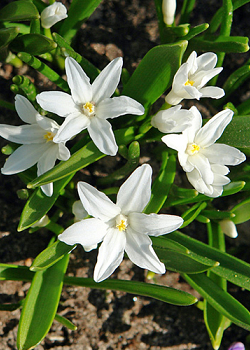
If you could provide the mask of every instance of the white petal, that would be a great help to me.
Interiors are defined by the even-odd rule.
[[[189,143],[194,142],[195,137],[198,131],[202,126],[202,117],[197,107],[193,106],[188,110],[192,113],[193,117],[191,125],[188,129],[184,131],[184,133],[187,137]]]
[[[74,214],[75,218],[75,220],[79,221],[83,219],[87,216],[88,216],[88,214],[86,210],[85,210],[81,201],[82,200],[77,200],[79,201],[75,201],[72,206],[72,213]]]
[[[213,191],[213,189],[212,185],[210,185],[206,184],[202,178],[199,173],[195,168],[193,171],[189,172],[186,173],[187,177],[189,181],[192,185],[199,193],[204,194],[208,196],[212,195]]]
[[[59,2],[56,2],[51,5],[46,7],[41,13],[41,23],[42,27],[47,29],[52,27],[53,25],[62,20],[68,17],[67,14],[67,10],[65,6],[63,4]]]
[[[172,89],[166,96],[165,99],[166,102],[171,105],[176,105],[180,103],[183,99],[185,97],[177,95]]]
[[[191,75],[195,73],[196,72],[198,68],[197,55],[196,51],[193,51],[188,58],[186,62],[187,66],[188,64],[189,70],[189,74],[191,74]]]
[[[87,102],[91,102],[93,98],[92,90],[92,86],[91,86],[89,77],[86,74],[82,68],[73,58],[69,57],[67,57],[65,61],[65,66],[68,84],[69,85],[74,102],[78,105],[84,104]]]
[[[119,82],[122,69],[123,60],[120,56],[111,61],[100,73],[94,81],[92,85],[93,97],[93,101],[97,104],[101,101],[108,97],[112,96]]]
[[[34,107],[28,99],[21,95],[16,95],[15,100],[15,107],[18,114],[21,119],[26,123],[27,123],[31,124],[36,123],[36,116],[40,114],[35,110],[35,108]]]
[[[91,246],[96,244],[102,241],[107,231],[107,225],[100,220],[93,218],[85,219],[73,224],[69,227],[61,234],[58,237],[59,240],[69,245],[80,244],[83,246]]]
[[[218,99],[224,96],[225,94],[224,90],[223,89],[218,87],[208,86],[209,87],[205,87],[201,89],[200,88],[200,93],[202,93],[202,97],[206,97]]]
[[[68,149],[64,144],[65,143],[59,143],[58,146],[58,159],[61,160],[65,161],[69,159],[71,155],[70,156],[70,151]]]
[[[120,264],[123,259],[126,240],[125,233],[121,232],[117,229],[109,229],[106,235],[103,240],[103,242],[100,247],[94,272],[94,279],[96,282],[100,282],[109,277]]]
[[[53,183],[49,183],[45,185],[43,185],[42,184],[41,189],[46,196],[51,197],[53,194]]]
[[[185,96],[185,98],[190,99],[195,99],[199,100],[202,96],[202,95],[198,89],[194,86],[188,86],[188,85],[184,87],[185,91],[187,92],[188,96]]]
[[[209,161],[206,157],[199,152],[199,153],[189,157],[189,161],[198,171],[204,180],[206,184],[212,184],[214,178]]]
[[[113,118],[119,117],[119,116],[127,114],[142,115],[144,112],[144,107],[139,103],[135,100],[129,97],[125,96],[121,96],[119,97],[107,98],[101,101],[96,107],[96,113],[98,117],[102,119]]]
[[[173,215],[169,215],[161,214],[159,215],[154,213],[147,215],[143,213],[131,212],[128,216],[129,225],[133,230],[142,234],[145,234],[153,236],[157,236],[169,233],[177,229],[182,225],[183,221],[181,217]]]
[[[43,154],[49,147],[49,145],[45,143],[46,144],[37,144],[23,145],[21,146],[16,150],[14,152],[6,161],[3,168],[2,167],[1,171],[3,174],[8,175],[15,174],[23,171],[26,170],[38,162],[38,161]]]
[[[237,165],[243,162],[246,158],[244,154],[237,149],[228,145],[217,143],[218,144],[214,144],[209,147],[202,150],[201,152],[208,158],[211,163],[215,163],[223,165]]]
[[[46,141],[44,137],[45,133],[47,133],[36,124],[28,125],[15,126],[2,124],[0,126],[0,136],[4,138],[9,141],[20,144],[45,143]]]
[[[223,68],[221,67],[219,68],[212,69],[208,71],[204,71],[202,70],[194,75],[193,79],[195,79],[195,85],[199,90],[210,80],[215,76],[219,74],[222,70]]]
[[[66,142],[79,133],[88,127],[90,122],[89,118],[82,114],[78,112],[77,113],[67,116],[65,120],[61,126],[60,127],[57,133],[53,139],[53,142],[57,143]]]
[[[62,117],[65,117],[70,114],[79,111],[75,103],[70,95],[66,93],[58,91],[47,91],[41,93],[37,95],[36,99],[40,106],[45,110],[56,114]]]
[[[229,172],[229,168],[224,165],[216,164],[211,164],[211,168],[215,175],[216,174],[227,175]]]
[[[136,169],[130,176],[123,184],[120,188],[117,195],[117,204],[121,209],[123,214],[126,215],[132,211],[141,212],[145,207],[150,200],[151,192],[151,187],[152,169],[150,165],[144,164]]]
[[[232,119],[233,113],[229,108],[218,113],[212,118],[197,132],[196,136],[195,141],[199,146],[204,148],[208,147],[214,143],[222,134],[227,125],[229,124]]]
[[[99,117],[93,117],[88,127],[88,131],[90,135],[91,138],[97,147],[102,153],[113,156],[117,154],[118,148],[115,138],[113,133],[111,124],[106,120],[98,118]]]
[[[57,159],[58,151],[58,145],[53,143],[54,142],[50,142],[49,144],[48,142],[48,148],[39,159],[38,162],[37,166],[38,170],[38,176],[39,176],[46,172],[52,168],[53,168]]]
[[[184,153],[187,147],[187,140],[185,136],[184,135],[170,134],[171,135],[166,135],[162,137],[162,141],[169,147],[178,151],[178,152],[182,152]]]
[[[103,193],[98,190],[92,186],[84,182],[78,182],[77,186],[78,190],[79,196],[84,207],[88,213],[88,214],[101,220],[106,222],[120,214],[120,208],[116,205]]]
[[[197,71],[203,70],[205,71],[213,69],[216,65],[217,61],[217,56],[215,53],[209,52],[207,53],[205,53],[199,56],[196,60],[198,67]]]
[[[133,263],[142,268],[147,269],[153,272],[161,274],[165,273],[165,264],[161,263],[153,249],[151,239],[146,235],[135,232],[130,228],[128,228],[126,234],[127,240],[125,250],[129,258]]]
[[[52,119],[39,115],[36,118],[38,125],[43,129],[47,131],[56,132],[59,128],[59,124],[58,126],[57,122]]]

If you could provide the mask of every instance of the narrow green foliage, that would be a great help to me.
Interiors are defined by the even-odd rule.
[[[31,1],[27,0],[20,0],[18,1],[14,1],[10,3],[3,8],[1,9],[0,16],[0,21],[24,21],[28,20],[37,19],[39,18],[39,13],[36,7]]]
[[[243,53],[248,51],[249,49],[248,43],[248,39],[247,37],[237,36],[213,36],[209,35],[211,36],[201,36],[197,38],[193,38],[191,43],[190,44],[190,49],[195,50],[210,51],[218,53],[218,52],[233,53]]]
[[[189,22],[189,18],[191,13],[193,9],[195,4],[195,0],[184,0],[183,3],[181,12],[181,16],[180,23],[187,23]]]
[[[77,330],[77,326],[76,326],[70,321],[64,317],[58,314],[55,315],[55,320],[60,323],[67,328],[73,331]]]
[[[183,228],[190,224],[190,223],[196,219],[196,218],[200,213],[207,205],[206,201],[201,203],[198,203],[193,206],[186,211],[186,212],[182,214],[182,218],[184,219],[184,223],[182,224],[181,228]]]
[[[19,32],[19,28],[17,27],[11,27],[9,28],[4,28],[0,29],[0,49],[2,49],[6,47],[13,39],[15,39]]]
[[[39,55],[54,50],[57,46],[57,44],[52,40],[40,34],[27,34],[20,36],[13,41],[12,42],[10,46],[11,50],[15,51],[16,52],[26,52],[32,55]]]

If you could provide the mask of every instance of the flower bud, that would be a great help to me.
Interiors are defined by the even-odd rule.
[[[67,10],[65,6],[61,3],[60,2],[56,2],[51,5],[47,7],[42,11],[41,16],[41,23],[42,27],[46,28],[46,29],[50,28],[55,24],[63,19],[67,18]]]
[[[245,350],[245,347],[243,343],[239,342],[236,342],[234,343],[230,346],[228,350]]]
[[[232,238],[236,238],[238,235],[237,228],[236,230],[236,225],[231,220],[227,219],[222,219],[224,220],[219,221],[219,224],[223,232],[223,233]]]
[[[173,24],[174,20],[175,13],[176,9],[176,0],[163,0],[162,5],[162,9],[163,17],[165,24],[169,25]]]

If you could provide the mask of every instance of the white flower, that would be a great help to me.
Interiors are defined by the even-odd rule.
[[[233,222],[232,220],[228,219],[224,219],[220,221],[219,220],[219,224],[221,228],[222,232],[231,238],[236,238],[238,236],[238,232],[237,231],[236,226]]]
[[[151,194],[151,184],[152,170],[149,165],[145,164],[135,170],[118,191],[116,205],[104,194],[85,182],[78,182],[78,189],[79,195],[84,207],[93,218],[83,220],[74,224],[64,231],[58,238],[67,244],[72,245],[78,243],[84,246],[90,246],[103,241],[99,249],[99,252],[94,272],[94,281],[99,282],[109,277],[122,261],[125,251],[132,262],[142,268],[161,274],[165,273],[165,268],[164,264],[160,262],[152,247],[152,242],[148,235],[157,236],[171,232],[180,227],[183,222],[181,217],[170,215],[162,215],[152,214],[148,215],[141,213],[149,201]]]
[[[41,13],[41,23],[42,27],[47,29],[52,27],[53,25],[62,20],[68,17],[66,8],[62,3],[58,2],[54,2],[53,4],[45,8]]]
[[[166,110],[160,110],[157,114],[153,116],[151,120],[151,124],[160,131],[164,133],[168,133],[175,132],[173,133],[181,132],[191,125],[193,117],[193,113],[188,110],[183,109],[182,111],[181,109],[181,105],[177,105]]]
[[[162,5],[162,10],[164,22],[168,25],[170,25],[174,22],[174,18],[176,9],[176,0],[163,0]]]
[[[0,126],[0,136],[14,143],[23,144],[19,148],[15,150],[11,156],[6,161],[4,166],[1,170],[2,174],[9,175],[19,173],[31,167],[37,163],[37,175],[39,176],[54,167],[56,160],[68,160],[71,154],[63,142],[58,144],[53,142],[53,138],[56,134],[60,126],[53,120],[40,115],[26,98],[20,95],[17,95],[15,101],[15,108],[21,120],[29,125],[14,126],[2,124]],[[53,193],[53,184],[51,183],[41,187],[43,191],[47,196],[51,196]]]
[[[106,118],[115,118],[121,115],[130,114],[143,115],[144,109],[142,105],[131,98],[124,96],[109,98],[114,92],[119,82],[122,68],[122,58],[116,58],[107,65],[91,85],[89,79],[78,63],[73,58],[67,57],[65,63],[66,72],[70,89],[72,95],[62,92],[43,92],[37,96],[37,101],[44,109],[66,118],[53,141],[56,142],[65,142],[83,130],[87,128],[91,138],[100,151],[109,155],[115,155],[118,149],[112,129],[111,125]]]
[[[211,52],[202,54],[197,58],[197,54],[194,50],[190,55],[186,63],[182,64],[176,73],[173,80],[172,89],[169,93],[165,98],[166,102],[174,106],[184,99],[198,99],[198,100],[202,97],[221,98],[225,94],[223,89],[216,87],[211,86],[205,87],[204,86],[207,82],[222,71],[222,67],[218,68],[214,68],[217,62],[217,55]]]
[[[188,179],[197,191],[211,197],[217,197],[222,193],[224,185],[230,182],[230,179],[225,176],[229,173],[229,169],[224,165],[238,165],[246,159],[245,155],[236,148],[220,143],[215,144],[216,140],[220,138],[225,128],[231,121],[233,114],[231,110],[227,109],[220,112],[212,118],[202,127],[202,119],[201,115],[196,107],[191,107],[190,111],[195,115],[191,126],[184,130],[181,135],[172,134],[163,136],[162,141],[169,147],[178,151],[178,158],[180,163],[187,175]]]

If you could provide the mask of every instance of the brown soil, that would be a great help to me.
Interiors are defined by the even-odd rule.
[[[70,331],[55,321],[48,335],[36,349],[73,350],[114,350],[119,349],[186,350],[193,349],[208,350],[212,349],[204,324],[202,312],[196,306],[178,307],[148,298],[112,291],[91,290],[87,288],[64,286],[58,312],[69,319],[78,327],[77,331]],[[153,0],[105,0],[81,29],[75,42],[76,50],[101,69],[111,60],[118,56],[124,56],[124,67],[132,72],[149,49],[159,44],[156,15]],[[17,197],[16,190],[25,187],[18,176],[1,176],[0,193],[1,218],[0,223],[0,262],[29,266],[38,253],[46,247],[51,234],[44,230],[30,234],[26,231],[18,233],[16,230],[24,202]],[[16,349],[16,339],[20,310],[10,312],[0,311],[0,350]],[[17,70],[6,64],[0,64],[0,98],[13,102],[14,95],[10,92],[11,78],[17,74],[26,74],[35,79],[41,91],[46,82],[41,76],[31,71],[25,65],[21,70]],[[96,259],[96,252],[85,253],[79,246],[71,255],[68,273],[79,277],[91,277]],[[9,282],[0,282],[0,303],[15,303],[25,296],[29,287],[29,283],[7,281]],[[145,272],[132,264],[129,260],[124,260],[112,277],[142,281],[146,280]],[[209,20],[220,4],[216,1],[210,0],[196,6],[192,21],[195,25]],[[249,31],[249,18],[250,5],[246,5],[243,10],[236,12],[234,31],[236,35],[247,35]],[[177,273],[167,272],[167,275],[157,277],[157,283],[188,291],[198,296],[180,277]],[[240,341],[246,343],[247,331],[233,325],[226,330],[221,349],[226,350],[233,341]],[[242,64],[248,57],[244,55],[228,55],[225,61],[226,72]],[[2,109],[0,117],[0,123],[17,125],[21,123],[15,113]],[[247,293],[229,285],[230,292],[249,308],[250,302]],[[104,163],[98,163],[99,171],[114,165],[114,159],[106,157]],[[0,165],[4,163],[5,156],[0,155]],[[238,248],[241,252],[241,241],[237,241]],[[87,172],[84,177],[94,179]],[[220,79],[227,79],[224,72]],[[2,146],[6,144],[5,140],[0,140]],[[190,227],[194,232],[198,227]],[[249,89],[246,83],[244,92]],[[239,100],[244,97],[236,96]]]

